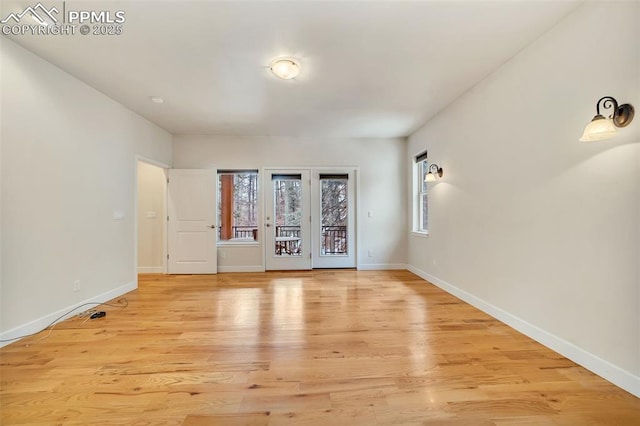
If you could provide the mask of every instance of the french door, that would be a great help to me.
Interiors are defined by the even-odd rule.
[[[265,265],[267,270],[286,270],[320,268],[347,268],[356,266],[355,227],[355,171],[351,169],[266,169],[264,174],[265,202],[264,226],[265,244]]]
[[[312,264],[313,268],[351,268],[356,266],[355,243],[355,171],[347,169],[315,169],[312,174]]]
[[[264,233],[265,237],[265,265],[267,270],[302,270],[311,269],[311,263],[310,240],[311,236],[310,225],[310,170],[288,170],[266,169],[264,175],[266,192]]]

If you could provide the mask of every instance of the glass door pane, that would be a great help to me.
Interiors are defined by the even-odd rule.
[[[284,170],[266,169],[265,174],[265,187],[270,188],[270,192],[265,196],[265,252],[266,270],[311,269],[310,242],[311,238],[310,217],[310,179],[308,170]]]
[[[348,176],[328,176],[320,175],[321,209],[321,237],[320,254],[325,256],[348,255],[348,213],[349,209],[348,200]]]
[[[274,191],[274,212],[273,212],[275,231],[275,236],[273,249],[276,256],[301,256],[303,253],[301,241],[302,195],[302,186],[301,175],[273,175],[272,179]]]

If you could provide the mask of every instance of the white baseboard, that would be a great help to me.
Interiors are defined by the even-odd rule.
[[[59,322],[72,317],[80,312],[91,308],[90,306],[79,308],[81,305],[89,303],[103,303],[122,295],[137,288],[137,282],[134,281],[121,286],[98,295],[43,316],[34,320],[1,333],[0,334],[0,340],[5,340],[12,339],[36,333],[46,328],[54,321]],[[6,342],[0,342],[0,347],[10,344],[19,340],[19,339]]]
[[[260,265],[250,265],[246,266],[218,266],[218,272],[222,273],[233,272],[265,272],[264,266]]]
[[[357,269],[360,270],[406,270],[408,265],[404,264],[358,264]]]
[[[470,304],[527,336],[544,345],[634,395],[640,398],[640,377],[631,373],[565,340],[511,314],[447,282],[408,264],[408,270],[449,293]]]
[[[139,266],[138,269],[138,273],[161,273],[163,272],[163,268],[162,266],[152,267],[147,267]]]

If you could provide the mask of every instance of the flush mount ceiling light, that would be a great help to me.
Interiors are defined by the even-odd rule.
[[[162,104],[164,101],[164,99],[160,97],[155,96],[151,96],[149,99],[154,103],[158,104]]]
[[[583,135],[579,140],[587,142],[590,141],[598,141],[608,139],[617,135],[617,131],[616,127],[620,128],[625,127],[630,124],[634,116],[634,109],[632,105],[628,104],[619,105],[615,98],[609,96],[605,96],[598,100],[596,104],[597,115],[592,120],[585,128]],[[601,115],[600,110],[601,104],[603,109],[612,109],[612,114],[607,117]]]
[[[299,75],[301,70],[301,66],[300,61],[292,58],[285,57],[283,58],[278,58],[271,62],[270,68],[274,75],[282,79],[292,79]]]
[[[443,174],[443,169],[436,164],[429,165],[427,176],[426,174],[425,178],[425,182],[435,182],[437,178],[437,177],[442,178]]]

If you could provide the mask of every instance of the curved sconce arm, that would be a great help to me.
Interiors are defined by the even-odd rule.
[[[602,104],[602,108],[606,109],[610,109],[613,107],[614,113],[618,108],[618,103],[616,99],[612,97],[608,96],[606,96],[599,99],[596,104],[597,115],[602,115],[600,111],[601,106]],[[609,116],[610,119],[613,116]]]

